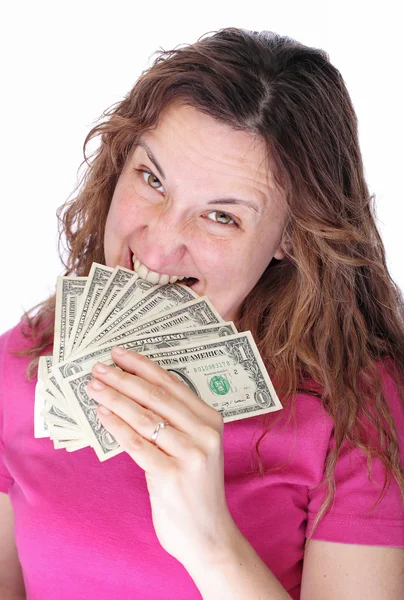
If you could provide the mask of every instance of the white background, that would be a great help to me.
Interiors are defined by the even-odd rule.
[[[1,92],[1,209],[0,228],[1,288],[0,333],[17,323],[23,311],[44,299],[53,291],[57,275],[62,274],[56,243],[56,209],[71,195],[82,158],[82,145],[86,135],[102,112],[126,94],[144,69],[150,66],[154,52],[160,48],[167,50],[181,44],[194,43],[200,35],[230,26],[259,30],[271,30],[327,51],[332,62],[342,73],[359,119],[360,142],[370,191],[376,194],[378,226],[384,240],[391,276],[404,290],[404,270],[401,247],[403,206],[401,178],[403,170],[403,100],[401,84],[403,73],[402,29],[398,2],[330,1],[265,0],[244,2],[211,0],[182,2],[110,1],[36,1],[8,2],[0,14]]]

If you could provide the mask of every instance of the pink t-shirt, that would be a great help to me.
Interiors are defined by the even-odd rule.
[[[108,600],[112,598],[152,600],[195,600],[202,597],[183,566],[160,547],[153,528],[149,498],[143,472],[125,452],[101,464],[92,449],[88,448],[71,453],[55,449],[49,438],[35,439],[33,432],[34,395],[35,381],[29,383],[24,376],[29,358],[12,356],[8,351],[28,346],[18,325],[0,338],[0,491],[8,493],[14,510],[16,540],[29,600]],[[265,467],[287,464],[282,470],[261,477],[251,472],[251,447],[263,429],[258,418],[251,418],[224,425],[225,482],[227,502],[233,518],[244,535],[294,599],[299,599],[305,536],[324,497],[325,487],[316,487],[323,477],[324,462],[332,440],[332,422],[322,407],[319,399],[307,394],[299,394],[296,400],[297,435],[292,421],[287,425],[288,409],[284,409],[276,427],[260,446]],[[372,473],[373,483],[366,478],[366,462],[360,452],[344,449],[336,469],[337,492],[332,511],[323,518],[313,538],[337,542],[392,546],[404,546],[404,511],[398,488],[394,479],[383,500],[373,512],[369,512],[378,496],[383,478],[380,463],[375,460]],[[384,374],[384,385],[401,437],[401,452],[404,448],[404,415],[395,386],[382,366]]]

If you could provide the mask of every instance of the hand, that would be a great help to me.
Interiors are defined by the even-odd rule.
[[[188,568],[194,568],[195,564],[207,561],[230,546],[236,527],[226,504],[224,482],[222,435],[223,431],[223,419],[220,413],[203,401],[173,375],[142,355],[115,347],[112,352],[112,358],[120,369],[97,363],[93,368],[94,379],[88,385],[88,392],[100,405],[97,415],[103,425],[116,439],[119,444],[144,471],[151,503],[153,523],[159,541],[163,548]],[[150,441],[158,423],[165,420],[170,424],[159,431],[156,443]],[[102,407],[107,407],[112,413],[103,415]]]

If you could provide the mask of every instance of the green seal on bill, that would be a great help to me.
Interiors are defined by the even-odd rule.
[[[224,395],[228,393],[230,389],[230,387],[229,383],[226,378],[225,378],[221,376],[215,376],[210,379],[209,385],[211,390],[216,394],[220,395]]]

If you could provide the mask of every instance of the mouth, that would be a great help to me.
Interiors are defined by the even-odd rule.
[[[197,284],[199,280],[197,278],[191,277],[184,277],[184,278],[181,282],[181,283],[186,285],[189,287],[193,287],[193,285]]]
[[[151,270],[145,265],[132,253],[132,263],[134,272],[138,274],[140,278],[144,279],[155,285],[173,284],[177,283],[185,285],[191,288],[197,284],[199,280],[195,277],[178,274],[173,274],[159,273]]]

